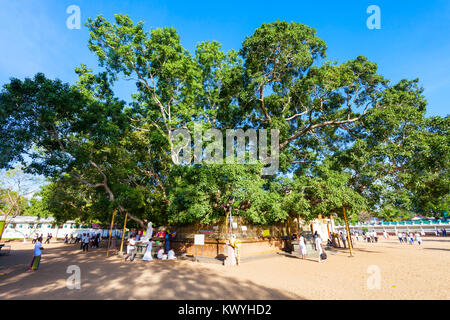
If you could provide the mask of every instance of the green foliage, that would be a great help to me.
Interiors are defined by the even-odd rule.
[[[24,211],[23,215],[28,216],[33,216],[46,218],[52,216],[51,212],[49,211],[45,205],[45,202],[41,199],[39,199],[35,197],[34,197],[30,200],[29,204]]]
[[[29,173],[44,175],[52,180],[26,210],[30,214],[52,215],[59,221],[75,219],[81,223],[108,222],[114,209],[120,213],[116,221],[123,221],[126,211],[133,221],[143,226],[143,218],[158,224],[199,222],[205,224],[215,222],[230,214],[240,216],[255,224],[267,224],[299,217],[309,221],[320,215],[342,217],[342,206],[348,209],[349,220],[356,221],[362,211],[389,219],[396,219],[418,212],[427,215],[435,215],[448,205],[449,184],[449,117],[425,118],[426,101],[417,80],[403,80],[393,85],[377,73],[377,64],[362,56],[340,64],[326,60],[326,45],[313,29],[300,23],[280,21],[263,24],[244,40],[239,51],[223,52],[218,41],[200,42],[192,54],[182,46],[179,35],[174,28],[162,28],[146,31],[143,22],[134,23],[127,15],[116,14],[113,23],[101,16],[88,20],[89,48],[97,57],[102,71],[95,75],[85,64],[74,70],[80,78],[72,85],[49,79],[39,72],[33,79],[12,79],[0,93],[0,168],[7,168],[20,161]],[[222,130],[238,128],[280,129],[280,170],[274,177],[261,177],[261,165],[226,164],[174,165],[171,156],[174,150],[170,136],[173,129],[184,128],[193,131],[196,122],[201,124],[203,130],[212,128]],[[136,89],[128,103],[119,100],[114,96],[113,86],[120,78],[135,82]],[[25,153],[31,158],[31,165],[24,161]]]

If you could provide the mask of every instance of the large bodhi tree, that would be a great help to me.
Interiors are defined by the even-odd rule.
[[[70,185],[70,190],[64,195],[54,193],[69,203],[79,185],[80,212],[85,212],[86,202],[99,218],[102,211],[116,209],[142,225],[145,218],[164,223],[213,222],[232,211],[255,223],[271,223],[300,215],[307,219],[337,211],[343,205],[354,208],[353,213],[368,207],[374,209],[415,201],[417,207],[430,207],[432,201],[448,195],[448,146],[448,118],[425,119],[424,112],[426,103],[416,82],[404,80],[394,85],[377,73],[377,65],[362,57],[339,64],[326,61],[326,46],[313,29],[300,23],[280,21],[264,24],[244,40],[240,51],[223,52],[217,41],[199,43],[193,55],[183,47],[175,29],[166,27],[146,32],[142,21],[135,25],[127,15],[116,15],[113,24],[101,16],[88,20],[90,50],[96,54],[103,71],[94,75],[86,65],[78,68],[79,81],[73,86],[49,79],[41,74],[23,81],[15,79],[5,86],[0,96],[1,167],[23,160],[23,154],[29,153],[33,161],[27,170],[53,177],[55,186]],[[204,128],[226,129],[245,128],[280,130],[280,170],[276,176],[263,178],[258,172],[261,166],[216,165],[176,166],[170,157],[174,150],[170,136],[173,129],[184,128],[192,133],[196,121]],[[112,88],[118,79],[133,81],[137,87],[129,103],[116,99]],[[415,197],[419,192],[430,197]]]

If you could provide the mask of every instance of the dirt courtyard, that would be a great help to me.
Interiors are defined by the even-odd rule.
[[[281,255],[249,260],[237,267],[225,267],[221,265],[178,260],[124,263],[117,255],[107,258],[105,249],[90,249],[89,253],[80,252],[78,245],[65,245],[61,242],[44,245],[45,249],[39,270],[33,273],[25,272],[32,258],[32,243],[13,242],[10,256],[0,256],[0,299],[75,299],[79,300],[98,299],[176,299],[180,300],[199,299],[230,299],[234,300],[249,299],[399,299],[450,299],[450,238],[425,238],[422,246],[401,244],[394,237],[390,239],[382,239],[376,244],[356,242],[354,257],[350,257],[347,250],[327,251],[328,259],[320,264],[314,259],[302,260],[296,257]],[[81,275],[81,289],[71,289],[67,288],[67,279],[73,274],[66,272],[71,265],[79,266]]]

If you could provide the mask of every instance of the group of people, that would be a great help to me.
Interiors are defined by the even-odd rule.
[[[411,232],[398,232],[397,234],[398,240],[399,238],[400,243],[408,243],[412,245],[416,240],[420,246],[422,243],[421,235],[418,231],[414,234]],[[364,233],[363,231],[363,238],[369,242],[377,242],[378,240],[377,234],[376,231],[371,231],[373,232],[368,232]],[[389,235],[387,231],[385,229],[383,232],[383,236],[385,239],[389,239]],[[359,239],[359,235],[358,231],[355,231],[354,234],[356,238],[357,242]]]
[[[319,255],[318,256],[318,263],[322,263],[325,258],[326,260],[326,255],[323,250],[322,239],[320,235],[316,231],[313,236],[315,248]],[[297,238],[297,239],[299,243],[299,248],[301,257],[303,260],[306,259],[307,252],[305,239],[301,233]]]
[[[88,252],[89,248],[89,247],[94,248],[99,248],[101,237],[100,233],[95,234],[85,233],[81,234],[80,232],[75,239],[74,243],[80,243],[80,249],[84,252]],[[67,235],[66,236],[64,243],[69,243],[70,241]],[[71,234],[71,239],[73,239],[73,237]]]
[[[438,236],[442,236],[446,237],[447,236],[447,232],[445,228],[441,228],[443,229],[438,230],[440,229],[435,229],[435,235]]]
[[[167,232],[165,238],[165,244],[164,249],[160,248],[157,252],[156,257],[161,260],[172,260],[176,259],[174,250],[170,248],[170,234],[171,233]],[[136,254],[136,235],[133,234],[127,241],[127,253],[124,258],[124,261],[128,261],[133,262]],[[147,261],[152,261],[153,259],[152,249],[153,245],[153,240],[148,237],[147,242],[146,250],[142,259],[142,260]]]
[[[75,238],[72,233],[70,236],[70,239],[68,235],[69,234],[66,234],[64,239],[64,243],[67,244],[72,244],[76,242],[76,238]]]
[[[418,232],[417,231],[414,235],[412,232],[406,233],[399,232],[397,235],[400,243],[408,243],[413,246],[415,239],[420,246],[422,243],[421,234]]]
[[[36,233],[33,238],[32,241],[33,244],[37,243],[38,239],[41,238],[41,243],[43,239],[43,234],[40,234],[40,235]],[[47,244],[49,244],[51,239],[53,238],[52,233],[48,233],[47,236],[47,238],[45,242]]]

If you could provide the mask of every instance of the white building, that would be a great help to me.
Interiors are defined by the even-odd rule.
[[[41,235],[41,233],[45,239],[50,232],[54,238],[64,238],[66,234],[70,237],[71,234],[75,236],[79,233],[89,232],[90,233],[101,233],[103,237],[107,237],[109,234],[109,229],[80,228],[76,228],[77,223],[73,220],[67,221],[61,225],[57,225],[55,219],[51,217],[47,218],[40,218],[33,216],[18,216],[9,221],[4,227],[2,239],[23,238],[26,239],[33,238],[36,234]],[[112,234],[114,236],[120,236],[120,230],[113,229]],[[4,221],[4,217],[0,215],[0,221]]]

